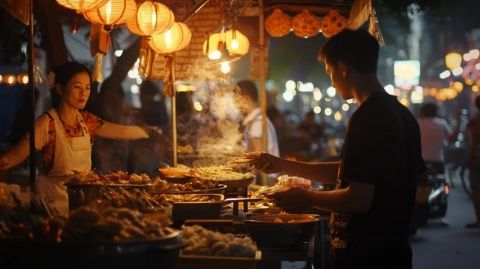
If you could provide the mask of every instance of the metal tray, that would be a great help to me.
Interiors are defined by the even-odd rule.
[[[255,269],[257,263],[261,258],[261,251],[257,251],[255,257],[247,258],[249,257],[232,257],[210,256],[185,255],[181,254],[180,255],[175,266],[175,269],[189,269],[193,268],[200,269],[226,269],[224,268],[233,269]]]

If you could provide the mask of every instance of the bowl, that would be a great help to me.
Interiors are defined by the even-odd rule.
[[[309,242],[315,231],[316,224],[319,220],[318,215],[310,214],[269,214],[265,215],[256,215],[249,217],[244,221],[248,232],[259,248],[285,248],[289,249],[299,247],[306,242]]]

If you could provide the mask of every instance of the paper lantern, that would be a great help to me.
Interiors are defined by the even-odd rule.
[[[270,16],[265,20],[265,28],[266,30],[271,36],[276,37],[281,37],[288,34],[292,29],[292,18],[288,15],[282,12],[282,10],[278,9],[274,9],[274,10]]]
[[[336,10],[332,10],[322,19],[321,23],[321,27],[322,33],[326,38],[329,38],[343,30],[348,24],[348,20],[343,16]]]
[[[208,56],[209,59],[213,60],[217,60],[223,57],[229,56],[232,57],[240,57],[248,53],[249,49],[249,41],[247,37],[238,30],[229,30],[223,33],[217,33],[210,35],[203,45],[203,50],[204,54]],[[221,55],[224,53],[222,45],[223,47],[224,45],[229,55]]]
[[[108,1],[106,0],[57,0],[57,3],[67,8],[76,10],[77,13],[83,13],[87,10],[92,9],[94,9],[102,5]]]
[[[186,47],[190,43],[191,37],[191,32],[187,25],[179,22],[175,22],[170,29],[163,33],[157,34],[153,34],[149,42],[149,46],[154,50],[159,53],[165,54],[180,50]]]
[[[117,25],[124,23],[129,19],[135,16],[136,8],[135,0],[108,0],[107,2],[95,9],[88,10],[84,13],[84,17],[90,22],[104,25],[108,26],[112,26]]]
[[[448,69],[452,70],[457,68],[461,66],[462,61],[462,57],[459,53],[455,52],[449,52],[445,57],[445,63]]]
[[[160,3],[150,1],[146,1],[138,5],[136,15],[129,19],[126,23],[129,30],[133,33],[137,35],[144,36],[150,36],[155,33],[162,33],[168,30],[173,24],[175,20],[173,11],[166,6]]]
[[[320,22],[316,16],[312,14],[307,10],[303,10],[302,12],[294,17],[292,21],[292,27],[295,34],[296,35],[300,37],[306,38],[314,36],[320,31]]]

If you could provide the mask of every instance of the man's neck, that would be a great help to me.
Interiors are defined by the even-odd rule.
[[[364,75],[360,77],[356,80],[356,83],[353,83],[352,88],[353,95],[355,99],[359,104],[360,105],[365,102],[372,93],[384,91],[384,89],[380,82],[378,80],[375,74],[367,74],[369,75]]]

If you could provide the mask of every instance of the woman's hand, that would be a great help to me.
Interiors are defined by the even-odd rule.
[[[249,158],[253,159],[252,163],[255,167],[256,168],[266,173],[273,173],[280,172],[282,168],[282,159],[267,153],[245,153],[246,157]]]
[[[285,191],[277,192],[269,196],[275,200],[275,204],[282,208],[288,212],[293,212],[297,213],[302,212],[312,207],[312,200],[311,195],[312,193],[308,190],[303,188],[293,187]]]

